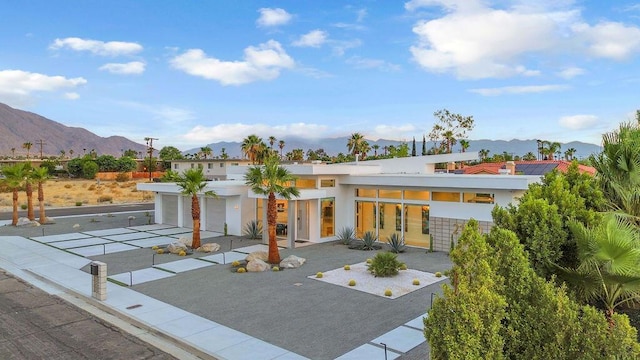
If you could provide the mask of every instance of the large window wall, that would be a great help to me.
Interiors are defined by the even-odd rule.
[[[335,235],[335,221],[334,216],[335,212],[334,208],[335,198],[325,198],[321,200],[321,237],[329,237]]]
[[[410,190],[358,188],[356,192],[356,236],[361,237],[367,230],[376,233],[381,242],[385,242],[391,234],[397,233],[403,237],[407,245],[429,247],[430,236],[429,231],[429,206],[428,202],[430,193],[426,190]]]

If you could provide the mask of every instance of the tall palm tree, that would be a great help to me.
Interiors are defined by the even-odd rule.
[[[30,149],[32,148],[33,144],[30,142],[26,142],[22,144],[22,148],[26,149],[27,151],[27,159],[31,158],[30,157]]]
[[[270,145],[270,148],[273,149],[273,145],[275,144],[276,140],[277,140],[275,136],[269,136],[268,140]]]
[[[19,190],[24,184],[25,179],[26,175],[25,164],[20,163],[10,166],[6,166],[2,168],[2,174],[6,177],[3,181],[12,191],[12,202],[13,208],[12,221],[12,225],[16,227],[18,220],[18,194]]]
[[[527,152],[522,158],[522,160],[530,161],[537,160],[537,155],[532,152]]]
[[[46,224],[46,219],[44,201],[44,194],[43,185],[50,177],[47,168],[43,167],[35,168],[31,173],[31,178],[38,183],[38,191],[39,213],[39,220],[40,224]]]
[[[264,166],[256,166],[250,167],[244,177],[246,185],[248,185],[255,194],[267,196],[267,218],[269,242],[269,254],[268,261],[273,264],[278,264],[280,261],[280,256],[276,240],[276,222],[277,218],[276,199],[276,195],[288,200],[292,198],[300,195],[299,191],[296,187],[290,185],[297,179],[288,170],[281,166],[278,160],[275,156],[271,156],[265,159]]]
[[[486,149],[482,149],[478,152],[482,162],[483,162],[487,159],[488,155],[490,152],[491,151]]]
[[[300,161],[304,160],[304,153],[303,149],[297,148],[298,149],[293,149],[292,152],[291,160],[296,161]]]
[[[459,142],[461,147],[461,151],[464,153],[469,148],[470,144],[470,142],[469,141],[465,139],[461,139]]]
[[[451,153],[452,151],[453,146],[457,144],[457,140],[454,135],[455,135],[453,131],[449,130],[443,132],[445,149],[446,149],[447,153]]]
[[[228,159],[229,155],[226,152],[226,148],[222,147],[224,148],[221,148],[221,153],[220,157],[223,159]]]
[[[609,321],[617,307],[630,302],[640,300],[640,249],[640,233],[635,226],[609,212],[599,225],[592,228],[588,228],[578,221],[570,221],[569,226],[576,240],[579,263],[576,269],[562,269],[561,275],[576,289],[577,293],[586,299],[601,302],[605,309],[605,313]]]
[[[564,152],[565,160],[570,161],[572,161],[577,150],[574,148],[569,148]]]
[[[380,147],[380,145],[376,144],[375,144],[371,146],[374,151],[374,157],[377,157],[377,152]]]
[[[350,151],[351,155],[356,156],[356,154],[362,154],[359,156],[363,157],[362,156],[364,145],[366,143],[368,144],[361,133],[356,132],[356,133],[351,134],[351,136],[348,141],[347,146],[348,150]]]
[[[265,146],[261,138],[254,134],[251,134],[244,139],[241,145],[241,149],[243,153],[254,165],[259,163],[260,158]]]
[[[279,140],[278,146],[280,150],[280,156],[281,160],[283,156],[283,150],[285,146],[285,141],[283,140]]]
[[[206,147],[201,147],[201,153],[206,161],[207,157],[213,154],[212,149],[208,146],[204,146]]]
[[[198,195],[202,194],[205,196],[218,196],[212,191],[207,191],[203,192],[207,185],[206,179],[201,168],[197,167],[196,168],[188,169],[176,178],[176,185],[180,188],[183,195],[191,196],[191,211],[193,223],[192,248],[196,249],[201,246],[200,233],[200,213],[201,213]]]

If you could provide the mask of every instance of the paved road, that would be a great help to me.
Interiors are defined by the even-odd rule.
[[[57,297],[49,294],[9,275],[0,269],[0,359],[10,360],[65,359],[71,360],[82,359],[136,359],[155,360],[174,359],[176,358],[106,323]]]
[[[89,214],[98,213],[111,213],[137,211],[154,211],[154,203],[137,203],[133,204],[110,205],[92,206],[87,206],[46,209],[46,215],[52,217],[68,216]],[[12,211],[0,212],[0,220],[12,220]],[[19,217],[26,217],[26,210],[24,211],[19,211]],[[38,210],[37,207],[34,209],[36,217],[38,217]]]

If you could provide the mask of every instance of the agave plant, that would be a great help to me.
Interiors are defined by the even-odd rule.
[[[393,253],[399,253],[404,252],[406,246],[405,245],[404,240],[398,233],[394,233],[387,237],[387,242],[390,246]]]
[[[251,239],[258,239],[262,237],[262,232],[263,232],[261,224],[256,220],[252,220],[246,224],[243,230],[244,235],[248,238]]]
[[[380,252],[373,258],[372,262],[368,266],[368,271],[376,277],[389,277],[394,276],[398,274],[399,270],[404,264],[397,259],[397,255],[389,252]]]
[[[368,231],[363,234],[362,242],[363,242],[362,246],[362,250],[375,250],[377,246],[376,245],[377,240],[378,240],[376,235],[372,232]]]
[[[350,245],[351,241],[355,238],[355,233],[353,228],[349,227],[343,227],[339,232],[337,237],[341,242],[342,244],[346,245]]]

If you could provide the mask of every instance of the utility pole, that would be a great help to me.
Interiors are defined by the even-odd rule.
[[[149,182],[153,181],[152,180],[152,167],[151,167],[153,151],[153,140],[159,140],[158,138],[146,137],[145,136],[145,140],[148,147],[149,159],[148,167],[149,173]]]
[[[36,141],[36,144],[40,146],[40,159],[43,159],[43,145],[45,145],[44,141],[41,139]]]

